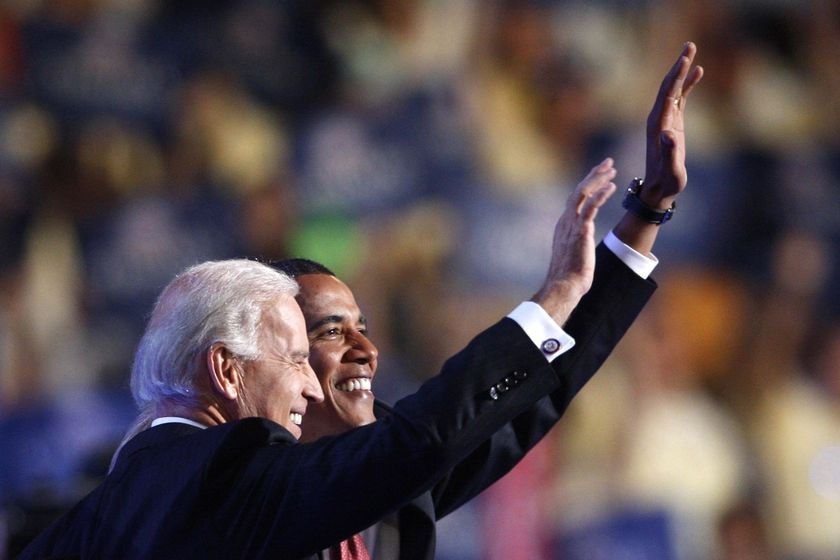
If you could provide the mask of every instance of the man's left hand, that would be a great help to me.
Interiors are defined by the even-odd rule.
[[[686,152],[684,119],[686,103],[690,92],[703,76],[703,68],[699,66],[692,67],[697,48],[693,42],[686,42],[679,57],[663,80],[653,107],[647,119],[647,149],[645,183],[639,198],[649,206],[661,209],[669,208],[677,195],[685,189],[687,182],[685,159]]]

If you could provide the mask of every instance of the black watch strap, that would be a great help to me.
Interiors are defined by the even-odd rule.
[[[674,201],[669,209],[663,210],[653,208],[642,202],[639,197],[639,193],[644,183],[644,179],[636,177],[631,182],[627,189],[622,205],[626,209],[648,223],[660,225],[668,221],[672,218],[677,204]]]

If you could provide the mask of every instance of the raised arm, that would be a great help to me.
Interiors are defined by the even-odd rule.
[[[695,44],[687,41],[675,63],[662,81],[657,97],[647,119],[647,133],[646,166],[644,182],[637,192],[638,201],[652,211],[664,211],[673,207],[678,194],[684,190],[687,184],[685,130],[685,112],[688,95],[703,76],[703,67],[692,66],[697,50]],[[615,236],[640,253],[650,255],[659,230],[659,225],[646,220],[629,210],[614,229]]]
[[[594,220],[598,210],[615,191],[613,161],[608,158],[592,170],[574,190],[555,228],[552,259],[546,281],[531,300],[540,304],[576,341],[575,346],[554,360],[552,365],[563,383],[559,389],[500,430],[454,469],[435,487],[433,494],[437,517],[445,515],[476,495],[508,471],[545,433],[562,415],[572,399],[595,373],[624,334],[655,289],[655,282],[640,277],[603,244],[596,249],[594,241]],[[645,204],[667,209],[686,185],[684,120],[685,98],[702,76],[702,68],[689,69],[697,48],[689,42],[664,79],[648,119],[648,153],[647,172],[649,191],[644,193]],[[637,251],[649,254],[659,227],[628,211],[615,231],[620,239]]]
[[[591,288],[595,266],[595,217],[599,209],[615,191],[616,187],[612,180],[616,174],[612,159],[608,158],[592,169],[570,194],[564,211],[555,226],[552,249],[552,255],[546,280],[532,299],[546,310],[559,326],[564,324],[583,296]]]

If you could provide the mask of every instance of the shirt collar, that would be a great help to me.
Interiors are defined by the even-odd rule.
[[[153,427],[164,424],[171,423],[178,423],[187,424],[199,428],[203,429],[207,428],[207,426],[193,420],[181,417],[173,416],[168,416],[166,417],[161,417],[157,418],[152,421],[151,426]]]

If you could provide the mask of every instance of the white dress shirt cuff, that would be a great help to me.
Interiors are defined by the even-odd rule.
[[[638,252],[618,239],[611,230],[603,240],[605,245],[623,262],[641,278],[647,279],[658,264],[658,259],[654,256],[648,257]]]
[[[547,359],[551,361],[574,346],[575,340],[559,326],[541,306],[535,302],[525,301],[518,306],[507,316],[519,324],[537,348],[541,350]],[[638,252],[618,239],[611,230],[604,239],[604,244],[623,262],[641,278],[646,279],[650,276],[659,261],[655,256],[646,256]]]
[[[575,343],[574,339],[560,327],[546,311],[538,303],[527,301],[518,305],[508,316],[518,323],[535,345],[541,350],[548,361],[552,361],[556,357],[572,348]]]

